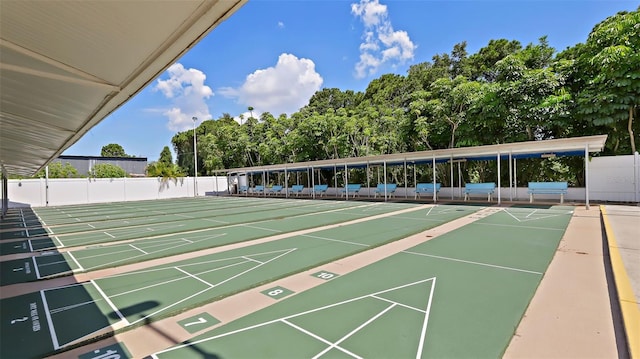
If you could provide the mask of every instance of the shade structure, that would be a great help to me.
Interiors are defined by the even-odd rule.
[[[351,168],[362,168],[368,165],[401,165],[406,162],[411,164],[418,163],[432,163],[433,159],[437,163],[460,160],[495,160],[499,157],[506,160],[510,155],[514,158],[552,157],[568,156],[572,155],[581,156],[585,155],[585,148],[588,153],[602,152],[608,135],[597,135],[560,139],[542,140],[469,147],[391,154],[374,156],[356,157],[280,164],[219,170],[215,172],[234,174],[284,171],[285,167],[288,171],[303,170],[307,168],[322,169],[332,169],[336,166]]]
[[[141,90],[218,25],[242,6],[247,0],[167,0],[163,1],[0,1],[0,164],[8,174],[30,176],[71,146],[92,128]]]

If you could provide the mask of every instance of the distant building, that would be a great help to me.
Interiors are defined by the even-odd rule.
[[[95,165],[108,163],[123,168],[127,175],[135,177],[141,176],[145,176],[145,170],[147,166],[147,157],[113,157],[91,156],[73,156],[63,155],[52,161],[53,162],[59,162],[63,164],[68,163],[76,169],[80,175],[87,175]]]

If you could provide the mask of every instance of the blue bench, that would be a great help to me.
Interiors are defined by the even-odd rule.
[[[283,186],[279,185],[273,185],[270,189],[269,187],[268,193],[269,195],[274,194],[280,194],[283,189]]]
[[[262,185],[258,185],[254,187],[252,192],[258,194],[264,193],[264,186]]]
[[[494,193],[496,187],[496,183],[467,183],[465,186],[465,201],[468,199],[470,194],[486,194],[488,197],[488,201],[490,202],[492,198],[492,194]]]
[[[385,194],[385,187],[386,189],[386,194],[389,196],[393,196],[397,188],[397,184],[378,184],[374,194],[374,198],[375,198],[379,195],[384,196]]]
[[[353,196],[357,196],[359,195],[359,191],[361,187],[361,185],[359,184],[347,184],[341,191],[341,196],[343,196],[346,194],[353,194]]]
[[[528,182],[528,192],[530,196],[530,203],[532,203],[534,194],[560,194],[560,203],[562,204],[564,199],[564,195],[568,192],[568,182]]]
[[[324,184],[326,185],[314,185],[314,187],[312,190],[313,194],[320,195],[321,198],[327,191],[328,187],[328,185]]]
[[[434,184],[432,183],[417,183],[416,185],[414,198],[417,198],[421,196],[421,194],[428,194],[433,195],[434,191]],[[441,187],[441,183],[437,183],[435,184],[435,188],[436,196],[439,191],[440,191]]]
[[[248,192],[248,186],[244,185],[241,185],[238,190],[238,194],[247,194]]]
[[[304,188],[304,186],[302,185],[293,185],[290,189],[290,191],[293,195],[295,192],[296,196],[297,196],[303,192]]]

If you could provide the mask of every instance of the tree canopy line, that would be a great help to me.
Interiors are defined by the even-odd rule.
[[[550,47],[546,37],[524,46],[517,40],[495,39],[473,54],[468,54],[466,42],[456,43],[450,53],[436,54],[431,61],[411,65],[406,75],[385,74],[371,81],[364,92],[326,88],[316,92],[305,106],[291,115],[263,113],[254,118],[253,108],[249,106],[250,116],[239,123],[228,113],[219,118],[205,121],[196,129],[198,175],[211,175],[215,170],[242,167],[395,153],[602,134],[609,135],[604,153],[610,155],[635,153],[640,129],[637,119],[640,107],[640,6],[636,11],[619,13],[604,20],[593,28],[586,41],[559,52]],[[582,157],[518,160],[518,185],[535,180],[565,180],[580,186],[584,178]],[[175,134],[171,141],[177,156],[175,164],[168,147],[164,148],[158,161],[149,164],[147,175],[174,178],[194,173],[193,129]],[[497,161],[472,161],[464,164],[463,181],[496,180]],[[395,183],[404,183],[403,168],[392,168],[389,175]],[[420,180],[431,180],[431,168],[416,168]],[[438,181],[449,186],[447,165],[442,165]],[[348,175],[355,181],[365,182],[363,170],[355,170]],[[333,170],[321,173],[324,180],[333,183]],[[502,171],[505,184],[508,178],[507,171]]]
[[[515,40],[499,39],[490,41],[476,53],[468,54],[466,41],[456,44],[450,53],[436,54],[431,61],[411,65],[406,75],[385,74],[371,81],[364,92],[326,88],[316,92],[305,106],[291,116],[263,113],[257,118],[252,115],[240,124],[226,113],[220,119],[204,121],[197,129],[198,174],[207,175],[219,169],[394,153],[603,134],[609,135],[604,154],[631,154],[635,152],[640,126],[637,120],[640,104],[640,8],[632,12],[621,12],[606,19],[594,27],[586,41],[559,52],[550,47],[546,37],[525,46]],[[561,158],[553,161],[536,159],[518,161],[518,170],[524,172],[521,180],[566,180],[579,185],[583,178],[582,158]],[[172,139],[178,166],[183,173],[193,174],[193,129],[176,134]],[[496,162],[473,162],[466,164],[465,180],[495,178]],[[429,168],[420,173],[428,179]],[[440,179],[446,185],[448,175]]]

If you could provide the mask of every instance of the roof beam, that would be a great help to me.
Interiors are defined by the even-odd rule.
[[[31,58],[42,62],[76,75],[88,82],[112,86],[118,88],[116,85],[112,84],[105,80],[63,63],[33,51],[25,48],[5,39],[0,38],[0,47],[4,47],[24,55]],[[13,65],[3,64],[2,65],[11,66]]]
[[[50,79],[72,83],[101,87],[106,88],[113,91],[120,91],[120,87],[115,85],[103,82],[97,82],[92,80],[88,80],[83,78],[74,77],[42,71],[37,70],[30,68],[2,63],[0,63],[0,70],[11,71],[25,74],[38,77]]]

